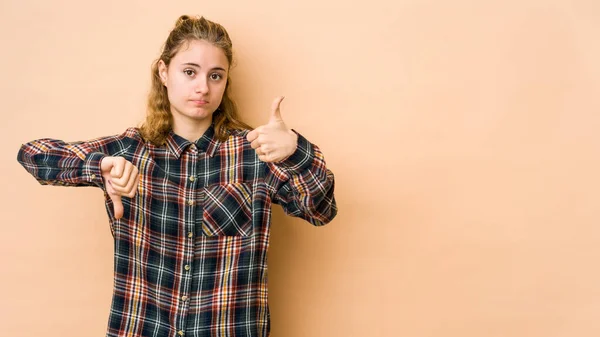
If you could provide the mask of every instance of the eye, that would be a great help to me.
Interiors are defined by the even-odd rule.
[[[218,73],[214,73],[210,75],[210,78],[213,80],[217,81],[221,79],[222,79],[222,75]]]
[[[195,75],[195,71],[192,69],[185,69],[183,72],[187,75],[191,77],[191,76]]]

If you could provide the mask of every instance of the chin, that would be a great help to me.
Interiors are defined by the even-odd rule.
[[[212,115],[214,111],[215,110],[202,108],[197,108],[191,111],[190,110],[189,116],[196,119],[204,119],[212,116]]]

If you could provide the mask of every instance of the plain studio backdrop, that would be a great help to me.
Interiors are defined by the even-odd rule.
[[[20,144],[43,137],[74,141],[121,133],[143,119],[151,65],[179,14],[202,15],[226,26],[233,40],[237,64],[232,73],[234,94],[244,120],[255,126],[266,122],[273,97],[285,94],[282,111],[285,122],[322,148],[329,167],[335,174],[339,216],[322,229],[287,216],[275,205],[268,264],[273,337],[391,336],[396,337],[583,337],[600,335],[600,135],[600,2],[595,0],[385,1],[350,2],[344,1],[79,1],[5,0],[0,3],[1,84],[2,232],[0,239],[0,336],[61,337],[102,336],[105,332],[112,291],[113,243],[100,189],[40,186],[15,160]]]

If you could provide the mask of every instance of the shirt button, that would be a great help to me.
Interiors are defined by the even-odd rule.
[[[192,183],[193,182],[196,180],[196,177],[194,176],[190,176],[189,179]]]
[[[188,238],[192,238],[193,236],[193,232],[188,232]]]
[[[184,336],[184,331],[180,330],[176,333],[180,336]]]
[[[188,205],[193,206],[195,204],[194,200],[188,200]]]
[[[191,269],[190,265],[185,265],[184,267],[186,271],[189,271]]]
[[[91,177],[92,180],[96,179],[96,175],[94,174],[92,174]]]
[[[181,300],[185,302],[186,301],[188,300],[188,297],[184,295],[184,296],[181,297]]]

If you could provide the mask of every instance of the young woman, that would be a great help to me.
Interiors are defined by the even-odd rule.
[[[235,105],[229,95],[232,42],[223,26],[203,18],[181,16],[165,42],[162,54],[152,67],[152,86],[148,101],[148,115],[140,128],[129,128],[122,134],[81,142],[67,142],[46,138],[24,143],[18,154],[18,162],[43,185],[96,186],[105,192],[106,207],[114,240],[114,292],[109,318],[107,336],[237,336],[268,336],[270,323],[267,296],[267,257],[272,203],[280,204],[288,215],[302,218],[315,225],[325,225],[338,213],[334,197],[334,178],[317,146],[286,126],[280,115],[281,96],[274,101],[269,122],[253,130],[238,119]]]

